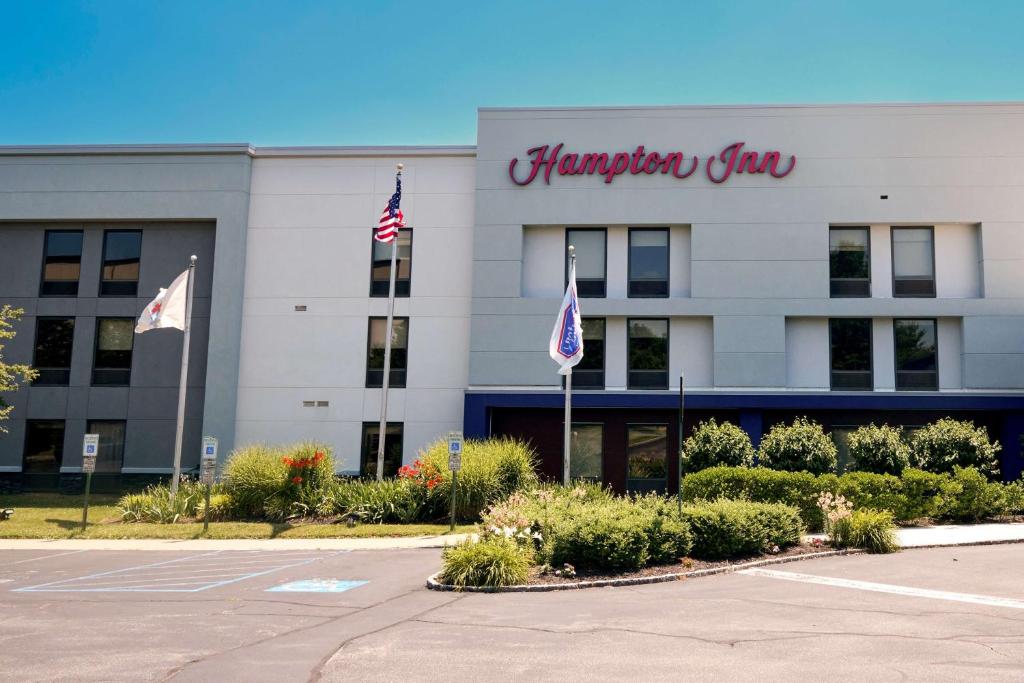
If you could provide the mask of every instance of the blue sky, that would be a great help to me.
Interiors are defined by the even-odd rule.
[[[474,144],[477,106],[1024,100],[1024,2],[843,0],[735,2],[712,0],[651,3],[614,1],[412,2],[246,2],[175,0],[84,2],[0,0],[0,144],[171,142],[249,142],[259,145],[360,144]]]

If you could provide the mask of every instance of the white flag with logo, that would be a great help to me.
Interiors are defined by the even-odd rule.
[[[185,270],[166,289],[162,288],[154,299],[141,314],[135,329],[135,333],[142,333],[151,329],[172,328],[184,330],[185,326],[187,290],[189,270]]]
[[[576,290],[575,266],[572,262],[569,273],[569,281],[559,314],[549,342],[549,356],[561,366],[557,374],[566,375],[571,372],[571,368],[578,364],[583,356],[583,343],[581,319]]]

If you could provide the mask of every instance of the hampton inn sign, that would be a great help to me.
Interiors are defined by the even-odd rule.
[[[552,146],[546,144],[527,149],[527,156],[532,158],[532,165],[525,179],[517,178],[515,170],[519,160],[513,157],[509,165],[509,176],[518,185],[524,186],[534,182],[542,168],[545,183],[549,184],[553,171],[563,176],[580,175],[602,175],[606,184],[612,183],[616,176],[629,172],[633,175],[659,173],[681,179],[689,178],[701,164],[699,156],[687,156],[682,152],[647,152],[644,145],[638,145],[633,152],[599,153],[562,153],[563,142]],[[775,178],[784,178],[795,168],[796,157],[791,154],[784,169],[780,170],[781,152],[772,150],[761,153],[744,149],[745,142],[735,142],[725,147],[719,154],[709,156],[703,166],[709,181],[717,184],[725,182],[735,173],[760,174],[768,173]]]

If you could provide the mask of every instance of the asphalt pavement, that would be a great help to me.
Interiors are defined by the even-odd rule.
[[[0,681],[306,681],[418,681],[821,680],[1024,680],[1024,544],[912,550],[889,556],[856,555],[790,563],[755,571],[653,585],[529,594],[458,594],[427,591],[422,584],[439,566],[440,549],[346,550],[1,550],[0,559]]]

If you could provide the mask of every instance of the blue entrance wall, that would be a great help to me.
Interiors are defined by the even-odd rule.
[[[755,445],[759,444],[763,429],[762,410],[851,410],[882,411],[886,410],[983,411],[997,414],[1004,420],[1001,434],[991,434],[1002,443],[1003,477],[1008,480],[1019,478],[1024,468],[1021,451],[1021,439],[1024,434],[1024,395],[958,394],[794,393],[749,394],[712,392],[704,393],[686,393],[685,404],[686,409],[732,409],[740,411],[740,425],[750,436]],[[490,411],[495,408],[546,408],[561,409],[564,405],[564,395],[559,392],[504,392],[466,391],[464,406],[464,433],[467,438],[484,438],[488,436]],[[573,406],[581,408],[630,409],[678,409],[678,395],[670,392],[653,394],[638,393],[582,392],[573,394]]]

